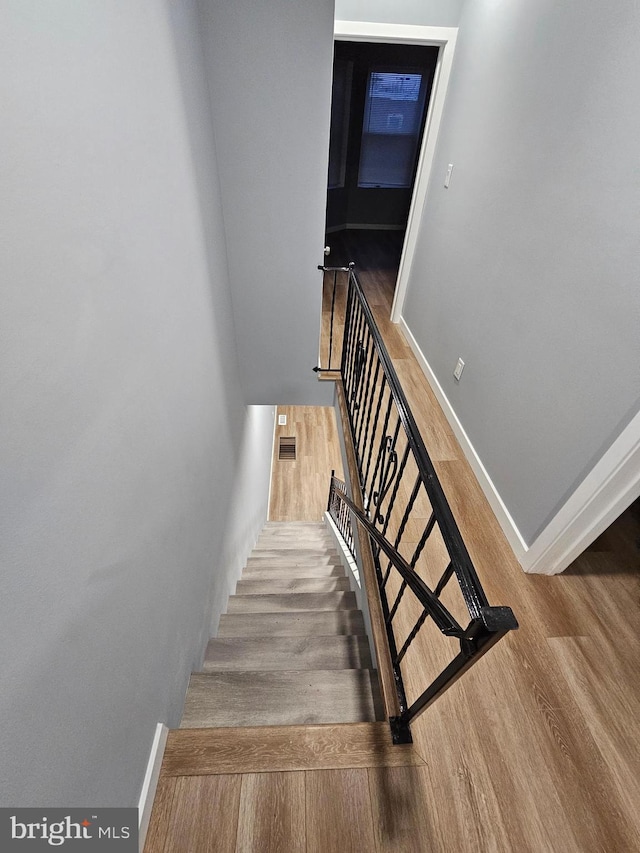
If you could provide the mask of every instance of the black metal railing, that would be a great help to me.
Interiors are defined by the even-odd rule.
[[[322,308],[322,321],[320,355],[319,364],[315,371],[336,371],[340,370],[343,337],[341,325],[344,319],[345,301],[351,265],[347,267],[327,267],[319,266],[318,269],[326,273],[323,277]]]
[[[347,495],[346,484],[342,481],[335,477],[334,471],[332,471],[331,478],[331,487],[330,489],[327,510],[335,522],[351,554],[355,556],[356,551],[348,503],[344,499]]]
[[[490,606],[369,307],[354,269],[350,264],[340,369],[350,431],[355,453],[363,510],[350,498],[344,485],[333,476],[329,496],[329,512],[355,555],[351,525],[356,523],[371,545],[400,708],[399,715],[391,719],[394,742],[410,741],[410,724],[507,632],[519,626],[510,608]],[[417,673],[434,675],[428,686],[418,682]]]

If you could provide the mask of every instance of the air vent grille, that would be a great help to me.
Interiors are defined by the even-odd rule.
[[[279,438],[279,460],[296,460],[296,441],[295,437],[289,437],[283,436]]]

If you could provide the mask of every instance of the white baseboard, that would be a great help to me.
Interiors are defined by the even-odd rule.
[[[521,564],[528,550],[528,546],[521,534],[463,427],[437,378],[402,315],[398,321],[404,335],[439,402],[447,419],[489,502],[493,511],[517,558]]]
[[[165,748],[168,734],[168,729],[166,725],[158,723],[155,731],[138,805],[139,821],[139,852],[143,853],[144,847],[152,810]]]

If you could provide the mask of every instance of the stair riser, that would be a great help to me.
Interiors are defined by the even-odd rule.
[[[247,559],[247,567],[251,566],[264,567],[283,565],[284,566],[323,566],[342,565],[338,556],[328,556],[324,555],[316,556],[305,556],[281,554],[266,554],[263,556],[252,556]]]
[[[334,559],[340,556],[335,549],[308,549],[267,548],[263,549],[254,549],[247,559],[258,559],[273,558],[293,560],[304,559],[308,560],[319,559]]]
[[[257,542],[257,547],[266,543],[269,548],[275,543],[282,542],[287,547],[335,547],[335,542],[331,537],[318,535],[314,536],[296,535],[259,535]]]
[[[241,672],[192,675],[188,691],[181,728],[267,725],[284,725],[375,721],[379,716],[374,698],[375,679],[368,670],[309,671],[305,672]]]
[[[291,579],[316,578],[340,578],[345,577],[344,569],[340,566],[333,566],[319,567],[313,566],[287,567],[278,565],[276,566],[255,566],[245,567],[242,574],[242,580],[257,580],[270,578]]]
[[[296,592],[323,592],[350,591],[350,586],[347,578],[327,579],[312,579],[261,579],[243,579],[238,582],[236,588],[236,595],[259,594],[268,594]]]

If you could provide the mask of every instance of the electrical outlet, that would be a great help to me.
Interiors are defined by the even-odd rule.
[[[453,373],[455,379],[458,381],[460,380],[465,364],[465,362],[460,358],[459,358]]]
[[[279,414],[281,415],[278,415],[278,426],[285,426],[287,423],[287,416],[283,414]]]

